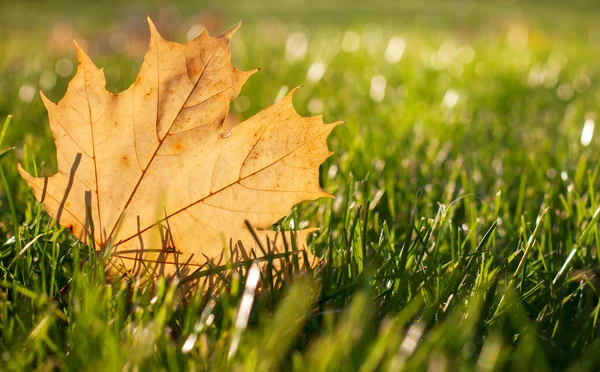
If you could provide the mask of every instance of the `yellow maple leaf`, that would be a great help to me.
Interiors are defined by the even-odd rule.
[[[34,178],[19,165],[19,171],[51,217],[68,229],[81,241],[93,238],[96,249],[113,248],[113,265],[128,272],[139,272],[147,262],[161,266],[153,274],[182,274],[179,267],[197,266],[222,254],[225,248],[241,244],[246,249],[254,249],[256,242],[244,221],[256,228],[259,239],[270,239],[270,244],[281,246],[282,238],[276,241],[276,233],[267,229],[291,210],[293,204],[329,195],[319,187],[319,166],[330,154],[325,140],[337,123],[325,124],[320,116],[302,117],[293,109],[291,93],[277,103],[253,116],[228,133],[223,133],[223,123],[232,100],[237,96],[248,77],[257,71],[238,71],[230,62],[229,41],[239,24],[219,37],[211,37],[205,32],[189,43],[181,44],[163,39],[149,18],[150,43],[137,79],[126,91],[116,94],[106,91],[103,70],[96,67],[80,46],[76,44],[79,66],[63,98],[56,105],[40,94],[48,112],[57,151],[58,173],[47,178]],[[308,229],[295,234],[299,248],[305,247]]]

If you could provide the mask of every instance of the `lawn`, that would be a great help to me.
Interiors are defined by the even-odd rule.
[[[238,4],[229,0],[204,6],[182,2],[120,2],[0,1],[0,126],[0,267],[0,356],[5,370],[383,370],[598,370],[600,366],[600,228],[600,139],[593,129],[600,118],[600,7],[586,2],[505,2],[482,5],[475,2],[315,1],[249,1]],[[77,64],[72,39],[76,37],[106,74],[109,91],[121,91],[134,81],[149,40],[145,14],[149,13],[165,37],[182,43],[206,28],[215,35],[244,20],[232,43],[232,63],[243,71],[261,67],[233,103],[230,117],[239,122],[268,106],[295,86],[303,85],[293,101],[301,115],[323,114],[326,122],[346,121],[331,134],[328,147],[336,153],[321,166],[321,185],[336,198],[301,203],[273,229],[320,228],[310,239],[310,249],[324,261],[306,271],[297,270],[298,261],[287,257],[277,270],[265,269],[257,276],[250,259],[237,265],[204,268],[194,274],[204,283],[192,296],[183,296],[180,281],[106,281],[103,258],[48,217],[16,170],[18,161],[30,172],[49,176],[56,171],[56,154],[46,112],[36,91],[41,90],[56,103],[62,96]]]

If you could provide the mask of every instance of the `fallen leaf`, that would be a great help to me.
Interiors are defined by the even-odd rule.
[[[299,202],[329,196],[319,187],[319,166],[330,154],[325,140],[337,123],[325,124],[321,116],[301,117],[293,108],[291,92],[282,100],[245,121],[228,133],[223,133],[223,125],[231,102],[239,93],[244,83],[256,70],[244,72],[231,66],[229,42],[239,24],[219,37],[211,37],[205,32],[189,43],[181,44],[163,39],[149,18],[150,43],[137,79],[126,91],[116,94],[105,90],[105,77],[77,43],[78,69],[63,98],[56,105],[40,94],[48,112],[57,151],[58,173],[51,177],[34,178],[19,165],[19,171],[50,216],[84,242],[93,240],[96,249],[113,249],[111,262],[114,267],[129,274],[138,274],[153,266],[151,275],[182,275],[214,258],[228,254],[228,248],[256,249],[256,241],[247,227],[245,221],[255,228],[260,241],[281,249],[284,236],[267,229],[284,216]],[[308,229],[293,234],[298,247],[305,248]],[[293,237],[287,232],[285,238],[290,244]]]

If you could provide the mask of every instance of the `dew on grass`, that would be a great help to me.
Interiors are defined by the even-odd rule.
[[[193,332],[189,335],[182,347],[182,353],[185,354],[189,352],[193,349],[195,345],[199,335],[203,330],[206,326],[210,326],[213,324],[215,316],[212,312],[215,306],[215,302],[212,298],[206,305],[200,316],[200,318],[194,326]]]
[[[573,88],[577,91],[577,92],[582,93],[589,88],[591,84],[591,80],[590,79],[587,75],[582,73],[576,77],[575,78],[572,83]]]
[[[308,110],[313,114],[319,114],[323,112],[323,108],[324,106],[322,100],[318,98],[312,98],[308,103]]]
[[[39,81],[40,86],[42,90],[51,90],[55,86],[57,81],[57,77],[55,73],[51,71],[48,70],[43,72],[40,76]]]
[[[405,39],[401,37],[393,37],[388,43],[385,53],[385,58],[388,63],[393,64],[399,62],[402,58],[406,45]]]
[[[448,89],[445,94],[442,101],[442,104],[444,107],[451,108],[455,107],[458,101],[460,96],[459,92],[453,89]]]
[[[385,192],[385,190],[383,189],[378,189],[374,196],[370,205],[370,210],[374,210],[375,208],[382,198]]]
[[[236,315],[235,324],[235,330],[233,335],[230,349],[228,354],[228,358],[231,358],[236,352],[239,345],[243,330],[247,327],[253,302],[254,302],[256,290],[260,276],[260,268],[258,263],[254,263],[248,271],[244,292]]]
[[[204,30],[204,26],[200,24],[194,24],[188,29],[187,34],[187,41],[190,41],[195,39],[196,38],[201,35],[201,34]]]
[[[278,92],[274,100],[274,103],[276,103],[283,99],[287,93],[289,89],[286,85],[283,85]]]
[[[382,159],[376,159],[371,163],[374,165],[372,165],[375,172],[375,173],[380,174],[382,174],[381,173],[385,167],[386,162]]]
[[[347,52],[355,52],[360,46],[360,42],[361,40],[359,35],[355,32],[351,31],[347,31],[344,35],[342,42],[342,50],[346,51]]]
[[[386,82],[386,78],[381,75],[376,75],[371,79],[370,92],[370,97],[376,102],[382,102],[385,96]]]
[[[435,54],[435,59],[437,63],[437,67],[440,69],[444,69],[448,67],[454,60],[456,56],[457,51],[456,47],[453,42],[444,42]]]
[[[35,89],[36,88],[31,85],[27,84],[23,84],[20,88],[18,94],[20,100],[24,102],[31,102],[35,95]]]
[[[308,47],[308,38],[304,33],[300,32],[293,32],[287,37],[286,42],[286,53],[285,51],[286,59],[290,62],[294,62],[302,59],[306,54]]]
[[[400,347],[399,353],[405,357],[409,356],[413,354],[423,334],[425,329],[421,323],[414,323],[409,329]]]
[[[185,354],[192,350],[197,340],[198,336],[196,333],[193,333],[189,335],[189,336],[186,340],[182,348],[182,353]]]
[[[533,65],[530,70],[527,78],[527,82],[528,86],[532,87],[536,87],[542,84],[544,80],[544,70],[538,65]]]
[[[557,84],[559,71],[551,69],[546,69],[543,74],[543,86],[549,89],[553,87]]]
[[[68,77],[73,71],[73,64],[71,60],[67,58],[63,58],[58,61],[57,62],[55,66],[55,70],[58,75],[62,77]]]
[[[310,82],[318,82],[323,76],[325,72],[326,68],[325,64],[321,61],[317,61],[312,64],[309,68],[307,74],[307,80]]]
[[[564,101],[568,101],[573,97],[574,93],[574,91],[570,84],[564,84],[560,85],[557,90],[557,95],[560,99]]]
[[[240,112],[244,112],[248,110],[250,106],[250,100],[247,96],[243,95],[240,95],[235,99],[234,104],[236,111]]]
[[[591,143],[594,131],[595,126],[595,122],[591,119],[587,119],[584,124],[581,135],[581,140],[580,138],[581,143],[583,146],[587,146]]]
[[[471,63],[474,59],[475,55],[475,52],[473,48],[469,45],[463,45],[458,48],[456,55],[456,61],[457,61],[463,64],[467,64]]]
[[[341,210],[342,206],[344,202],[343,198],[339,197],[338,197],[334,199],[333,206],[333,211],[337,213],[339,213]]]
[[[206,325],[209,326],[213,324],[215,318],[214,313],[213,315],[212,313],[207,316]]]
[[[339,169],[337,165],[333,164],[334,165],[331,165],[328,171],[328,178],[331,179],[335,178],[338,172],[338,168]]]

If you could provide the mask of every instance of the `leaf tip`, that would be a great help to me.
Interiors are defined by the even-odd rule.
[[[31,179],[32,177],[22,166],[20,162],[18,163],[17,164],[17,169],[22,178],[26,180]]]
[[[335,199],[335,195],[332,194],[328,192],[322,188],[319,188],[321,192],[323,198]],[[333,154],[332,152],[331,154]]]
[[[82,45],[75,39],[73,39],[74,47],[75,45],[77,55],[77,59],[80,65],[83,63],[87,63],[89,65],[93,65],[95,68],[95,64],[92,61],[88,54],[85,51]]]
[[[291,100],[296,91],[305,86],[299,85],[301,86],[297,86],[289,91],[286,95],[285,98]]]
[[[161,39],[162,39],[162,37],[158,31],[155,24],[154,23],[151,19],[147,13],[147,17],[146,17],[150,32],[151,38],[151,39],[155,37]]]
[[[231,28],[222,35],[224,37],[228,39],[232,39],[231,38],[239,28],[241,26],[242,22],[240,19],[240,22]]]
[[[55,104],[47,98],[47,97],[41,89],[39,92],[39,94],[41,99],[45,107],[48,109],[52,106],[55,106]]]
[[[81,57],[86,54],[81,45],[76,39],[73,39],[73,43],[75,47],[77,55],[79,61],[81,61]]]
[[[246,76],[245,77],[247,80],[248,78],[256,73],[262,69],[260,68],[255,68],[255,69],[247,71],[243,71],[242,74]]]

